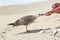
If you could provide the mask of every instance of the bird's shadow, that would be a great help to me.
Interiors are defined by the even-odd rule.
[[[56,27],[54,28],[56,29],[60,29],[60,26]]]
[[[47,29],[40,29],[30,30],[30,32],[24,32],[16,34],[16,35],[23,34],[33,33],[37,33],[41,31],[48,30],[50,30],[50,28],[45,28]]]
[[[35,33],[37,33],[41,31],[50,30],[52,28],[47,28],[45,29],[40,29],[30,30],[30,32],[22,32],[15,35],[24,34]],[[60,29],[60,26],[56,27],[54,28],[56,29]]]

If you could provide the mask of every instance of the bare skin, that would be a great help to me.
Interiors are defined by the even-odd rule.
[[[52,10],[49,11],[44,14],[47,16],[49,16],[54,13],[59,14],[60,14],[60,3],[56,3],[52,5]]]

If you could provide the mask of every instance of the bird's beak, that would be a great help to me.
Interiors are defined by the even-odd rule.
[[[40,16],[43,16],[45,14],[40,14]]]

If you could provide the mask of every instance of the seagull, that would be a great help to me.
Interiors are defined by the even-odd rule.
[[[40,14],[36,15],[30,15],[24,16],[18,19],[13,23],[9,23],[8,25],[17,26],[21,25],[25,25],[26,27],[26,32],[30,32],[29,31],[27,28],[27,26],[35,21],[39,16],[43,16],[45,14]]]

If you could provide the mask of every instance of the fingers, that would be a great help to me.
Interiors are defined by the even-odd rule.
[[[46,16],[50,16],[53,12],[51,11],[49,11],[45,13]]]
[[[54,13],[58,14],[59,13],[60,15],[60,3],[56,3],[52,5],[53,10],[52,8],[52,10],[45,13],[45,16],[49,16]]]
[[[54,9],[57,8],[60,4],[60,3],[56,3],[52,5],[53,10]]]
[[[48,13],[45,13],[45,16],[50,16],[52,14]]]

